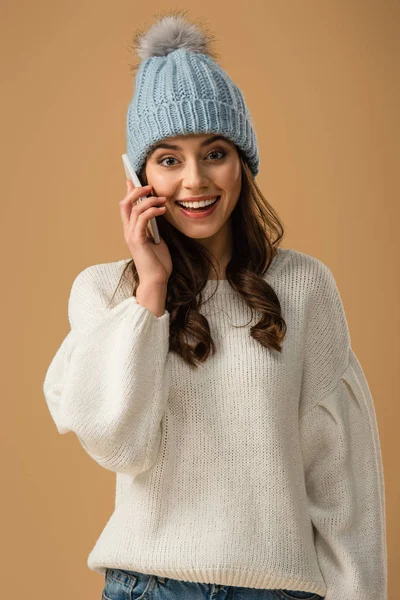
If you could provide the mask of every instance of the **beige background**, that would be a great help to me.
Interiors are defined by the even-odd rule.
[[[2,62],[2,186],[1,215],[3,382],[1,454],[2,458],[2,597],[52,600],[100,598],[104,579],[87,568],[86,559],[113,509],[115,474],[100,467],[86,454],[74,435],[59,436],[41,393],[45,371],[68,330],[67,303],[72,279],[87,265],[130,257],[123,237],[118,203],[126,191],[121,155],[125,150],[125,115],[133,91],[129,64],[135,60],[128,50],[135,27],[153,23],[155,12],[172,8],[189,8],[188,18],[205,18],[217,37],[221,64],[243,91],[256,128],[261,160],[257,183],[279,213],[287,230],[283,245],[321,258],[333,271],[343,299],[355,351],[366,374],[375,403],[384,461],[386,488],[390,598],[395,600],[399,565],[399,505],[398,448],[400,412],[398,387],[399,359],[399,72],[399,2],[377,0],[272,2],[264,0],[237,3],[204,1],[183,3],[83,0],[23,2],[2,4],[0,38]]]

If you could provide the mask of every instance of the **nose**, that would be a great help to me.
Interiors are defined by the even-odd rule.
[[[182,184],[183,188],[187,190],[191,193],[194,192],[193,195],[201,195],[198,193],[205,189],[206,190],[210,188],[210,181],[205,169],[205,167],[200,164],[196,161],[186,163],[188,164],[185,167]]]

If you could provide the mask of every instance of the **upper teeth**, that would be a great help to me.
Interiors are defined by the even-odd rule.
[[[217,199],[220,197],[216,197],[214,198],[209,200],[197,202],[179,202],[177,203],[183,206],[193,208],[197,208],[207,206],[211,204]]]

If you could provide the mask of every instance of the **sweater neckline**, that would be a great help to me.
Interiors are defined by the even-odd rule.
[[[278,273],[290,254],[291,250],[290,249],[278,247],[277,249],[277,253],[272,260],[270,265],[264,277],[271,279],[275,277]],[[208,279],[203,289],[209,290],[214,284],[218,290],[225,291],[231,291],[236,293],[229,283],[227,279]]]
[[[277,252],[272,261],[264,277],[271,280],[275,278],[291,254],[291,249],[278,247]],[[227,279],[208,279],[203,289],[204,290],[210,290],[215,283],[215,292],[230,293],[238,293],[232,288]],[[128,262],[132,259],[128,258],[118,262],[122,263]]]

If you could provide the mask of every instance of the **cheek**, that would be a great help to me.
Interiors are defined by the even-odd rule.
[[[229,187],[226,188],[229,194],[230,199],[230,203],[235,206],[239,198],[241,190],[241,179],[240,174],[239,172],[239,177],[233,178],[233,175],[229,182]]]
[[[148,184],[153,186],[154,195],[159,196],[166,196],[167,198],[171,197],[174,192],[173,187],[169,181],[166,181],[166,178],[159,174],[155,174],[149,173],[148,176]]]
[[[236,190],[241,187],[241,168],[240,161],[233,161],[226,164],[226,168],[221,171],[220,175],[221,187],[223,187],[227,190],[232,191]]]

